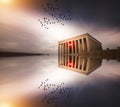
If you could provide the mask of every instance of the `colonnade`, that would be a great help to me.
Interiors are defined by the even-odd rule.
[[[67,41],[62,42],[58,44],[58,53],[61,54],[80,54],[82,52],[87,52],[89,47],[88,46],[88,42],[87,38],[83,38],[79,39]]]

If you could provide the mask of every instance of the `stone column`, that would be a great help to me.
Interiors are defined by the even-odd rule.
[[[74,65],[76,70],[77,62],[77,56],[75,54],[75,60]]]
[[[58,44],[58,65],[60,65],[60,44]]]
[[[63,44],[61,44],[61,60],[62,58],[61,62],[63,66]]]
[[[90,50],[90,43],[89,38],[86,38],[87,48],[88,53]]]
[[[85,48],[84,39],[82,37],[82,46],[83,52],[85,52]]]
[[[81,51],[80,44],[80,38],[78,41],[78,53],[79,55]]]
[[[74,43],[75,47],[75,54],[77,54],[77,47],[76,40],[74,41],[75,45]]]

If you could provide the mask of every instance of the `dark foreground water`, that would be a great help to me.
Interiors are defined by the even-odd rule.
[[[61,68],[58,67],[58,60],[57,56],[42,56],[38,57],[33,56],[35,57],[22,57],[4,58],[0,58],[0,107],[120,107],[120,62],[110,60],[110,61],[103,60],[102,62],[102,66],[97,69],[88,75],[81,74],[76,72]]]

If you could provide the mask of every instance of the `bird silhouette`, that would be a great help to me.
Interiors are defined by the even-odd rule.
[[[40,19],[37,20],[42,22],[40,22],[41,26],[42,27],[48,29],[49,29],[49,25],[58,24],[62,25],[62,26],[66,25],[64,23],[64,21],[71,20],[72,19],[71,14],[71,13],[70,9],[67,9],[65,13],[63,9],[62,11],[62,8],[61,8],[63,4],[60,0],[51,0],[54,2],[50,2],[49,0],[46,0],[42,5],[42,7],[45,13],[48,13],[46,14],[50,15],[51,18],[44,17]]]

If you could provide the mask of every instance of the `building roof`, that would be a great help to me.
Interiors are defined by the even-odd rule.
[[[76,39],[86,37],[88,37],[96,41],[100,44],[102,43],[96,39],[89,34],[87,33],[77,36],[75,36],[71,38],[60,41],[58,43],[66,41],[70,41],[72,39]]]

